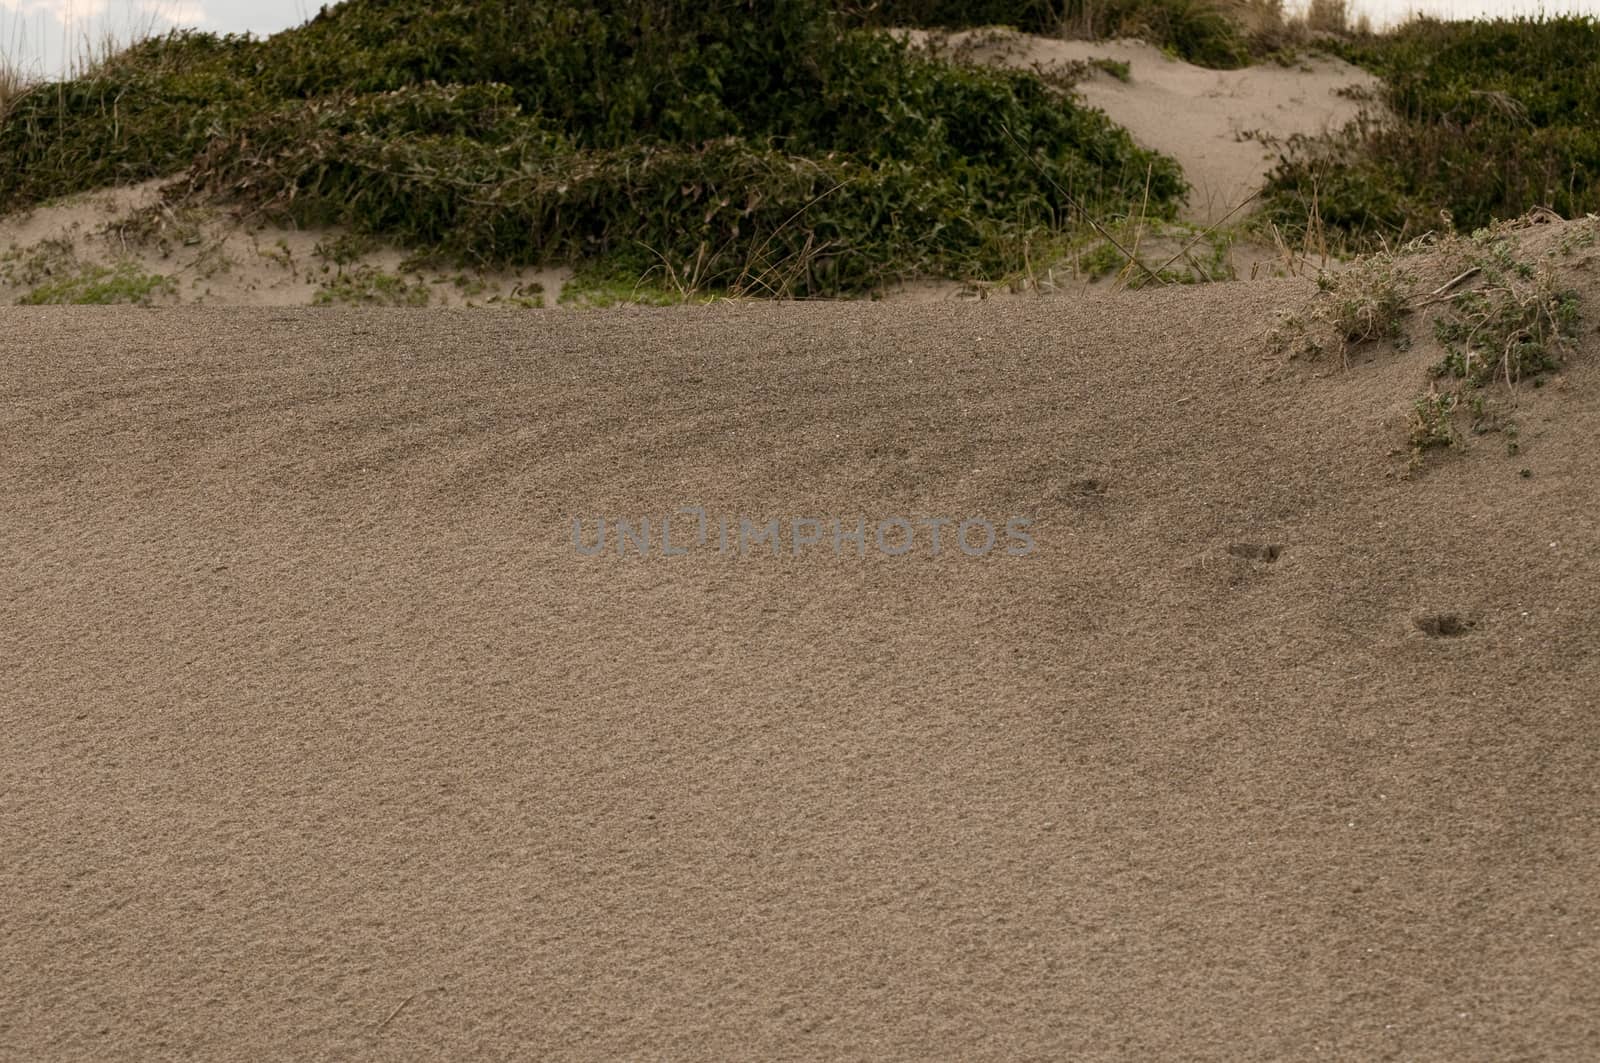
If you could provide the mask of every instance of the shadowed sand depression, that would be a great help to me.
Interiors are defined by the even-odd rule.
[[[8,1058],[849,1058],[1582,1059],[1600,1040],[1597,775],[1600,695],[1595,372],[1582,364],[1523,407],[1525,454],[1513,460],[1487,445],[1406,481],[1393,454],[1423,363],[1398,354],[1323,377],[1287,371],[1258,342],[1272,309],[1305,297],[1310,285],[1283,283],[958,306],[804,305],[489,315],[440,311],[0,310],[0,852],[0,1054]],[[739,518],[1032,517],[1033,555],[849,555],[580,557],[571,518],[661,516],[684,504]]]

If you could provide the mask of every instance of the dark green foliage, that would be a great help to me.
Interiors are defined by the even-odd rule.
[[[878,0],[859,3],[852,10],[861,18],[877,25],[957,29],[993,25],[1009,26],[1027,32],[1054,34],[1062,32],[1091,39],[1134,37],[1162,46],[1189,62],[1213,68],[1233,69],[1251,62],[1251,49],[1239,27],[1211,0],[943,0]]]
[[[185,34],[142,41],[87,76],[73,81],[37,87],[16,98],[0,127],[0,212],[99,186],[144,179],[182,169],[215,131],[259,105],[260,95],[239,71],[258,46],[241,38]]]
[[[1246,66],[1252,58],[1246,39],[1233,21],[1209,0],[1109,0],[1103,4],[1074,0],[1069,5],[1068,24],[1082,27],[1094,38],[1133,37],[1164,46],[1184,60],[1200,66],[1221,69],[1232,69]]]
[[[1384,79],[1383,101],[1396,117],[1392,122],[1368,115],[1330,141],[1299,139],[1290,143],[1271,181],[1270,208],[1278,224],[1293,228],[1305,222],[1314,196],[1323,223],[1352,237],[1356,244],[1441,228],[1440,207],[1448,210],[1457,229],[1472,230],[1543,205],[1569,217],[1600,209],[1600,21],[1575,18],[1446,23],[1420,19],[1389,34],[1343,45],[1344,54]]]
[[[0,130],[0,209],[103,184],[189,170],[192,190],[223,194],[301,223],[336,223],[481,262],[526,263],[604,258],[638,267],[692,268],[696,285],[813,293],[863,289],[912,271],[981,276],[1014,268],[1030,235],[1069,223],[1075,205],[1099,214],[1128,208],[1150,184],[1151,214],[1169,217],[1185,187],[1174,162],[1136,148],[1124,132],[1030,74],[959,67],[920,56],[880,34],[849,29],[818,0],[733,0],[697,5],[649,0],[499,0],[430,4],[415,0],[352,0],[266,42],[182,34],[146,42],[76,82],[34,90],[20,101]],[[1031,151],[1024,161],[1006,130]]]
[[[1062,0],[863,0],[848,9],[856,18],[878,25],[957,29],[986,26],[1008,26],[1027,32],[1051,34],[1061,28],[1067,4]]]

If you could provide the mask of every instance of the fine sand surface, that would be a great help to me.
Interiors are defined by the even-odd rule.
[[[1405,478],[1404,416],[1436,352],[1422,327],[1416,347],[1303,367],[1263,352],[1272,311],[1310,298],[1309,282],[1271,282],[967,304],[738,304],[597,312],[0,309],[0,941],[0,1055],[7,1059],[836,1059],[1591,1060],[1600,1041],[1600,455],[1595,323],[1560,381],[1521,397],[1522,454],[1490,436]],[[717,518],[886,518],[1031,516],[1031,555],[939,553],[851,554],[717,555]],[[707,508],[714,531],[684,556],[580,556],[571,518],[660,517],[689,504]]]

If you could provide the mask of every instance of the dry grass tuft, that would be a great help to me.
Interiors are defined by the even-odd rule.
[[[1310,0],[1305,16],[1305,22],[1308,29],[1315,33],[1327,33],[1342,36],[1348,36],[1351,30],[1348,0]]]
[[[1349,349],[1368,342],[1391,341],[1403,349],[1410,343],[1403,327],[1403,318],[1412,311],[1411,298],[1416,280],[1415,274],[1401,266],[1392,254],[1380,254],[1367,257],[1341,273],[1323,272],[1318,275],[1319,296],[1306,313],[1286,315],[1267,337],[1273,351],[1313,360],[1326,350],[1324,339],[1330,336],[1346,366]]]
[[[20,72],[8,63],[0,59],[0,121],[4,120],[13,102],[28,88],[28,84]]]

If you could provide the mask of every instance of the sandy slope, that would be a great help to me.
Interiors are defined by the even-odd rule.
[[[1301,369],[1262,352],[1270,312],[1310,297],[1291,281],[954,306],[722,305],[677,311],[543,312],[0,309],[0,794],[0,1054],[17,1059],[859,1058],[864,1059],[1590,1059],[1600,1038],[1600,656],[1599,370],[1594,322],[1562,385],[1524,393],[1518,458],[1491,437],[1407,480],[1394,454],[1433,345]],[[713,542],[682,557],[580,557],[570,518],[660,516],[685,503],[747,517],[1032,516],[1033,555],[884,554],[717,557]],[[1475,624],[1459,637],[1429,637],[1417,622],[1446,611]]]
[[[103,270],[122,268],[163,281],[144,301],[150,305],[183,304],[266,307],[364,303],[440,306],[555,305],[571,270],[559,268],[482,271],[411,264],[403,250],[374,242],[347,264],[329,253],[345,232],[335,228],[298,229],[264,225],[222,205],[195,203],[174,207],[161,199],[170,177],[89,192],[0,217],[0,305],[28,301],[42,286],[57,285]],[[389,287],[374,286],[375,277],[393,280]]]

